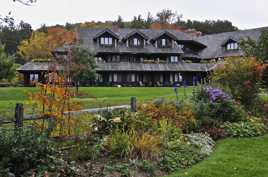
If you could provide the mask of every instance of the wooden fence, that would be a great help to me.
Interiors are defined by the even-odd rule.
[[[24,115],[24,105],[21,103],[17,103],[15,108],[14,119],[9,121],[2,121],[5,119],[0,117],[0,125],[10,124],[14,123],[15,130],[16,129],[22,127],[23,127],[23,123],[26,121],[43,120],[48,119],[49,117],[37,115]],[[72,114],[77,115],[84,113],[94,113],[103,112],[108,110],[109,111],[120,109],[129,109],[129,107],[132,112],[136,112],[137,110],[137,98],[135,97],[131,97],[130,101],[130,105],[112,106],[110,107],[100,108],[86,109],[82,110],[69,112]]]

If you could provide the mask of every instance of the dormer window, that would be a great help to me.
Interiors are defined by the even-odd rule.
[[[109,47],[117,47],[117,43],[119,39],[119,36],[109,29],[104,29],[106,30],[101,30],[100,32],[96,34],[94,38],[93,37],[94,42],[99,43],[97,44],[104,47],[108,46]]]
[[[141,44],[139,39],[138,38],[134,38],[133,41],[133,45],[136,46],[140,46]]]
[[[113,38],[111,37],[101,37],[100,44],[103,45],[113,45]]]
[[[166,39],[162,39],[162,47],[165,47],[166,45]]]
[[[233,43],[229,43],[226,45],[226,49],[229,50],[237,50],[239,48],[237,43],[235,42],[231,42]]]
[[[149,38],[144,34],[140,31],[136,30],[133,30],[133,31],[127,34],[122,40],[122,41],[126,43],[126,46],[132,48],[130,47],[137,48],[141,48],[145,47],[146,43],[146,42]]]

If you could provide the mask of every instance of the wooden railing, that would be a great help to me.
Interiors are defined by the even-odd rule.
[[[46,120],[52,117],[41,115],[43,116],[37,115],[24,115],[24,105],[21,103],[17,103],[15,108],[14,115],[15,115],[13,120],[11,120],[5,121],[5,118],[0,117],[0,126],[2,125],[9,124],[13,124],[14,122],[14,126],[15,128],[19,128],[23,127],[23,123],[27,121]],[[130,105],[113,106],[111,107],[100,108],[86,109],[77,111],[67,112],[64,114],[70,113],[76,115],[78,115],[84,113],[92,113],[92,114],[106,111],[110,111],[118,109],[129,109],[129,107],[132,112],[136,112],[137,110],[137,101],[136,97],[131,97],[130,101]]]

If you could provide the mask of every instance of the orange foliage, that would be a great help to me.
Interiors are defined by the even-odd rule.
[[[157,29],[155,30],[160,29],[167,29],[181,31],[181,32],[186,30],[185,29],[185,28],[180,26],[176,24],[168,24],[156,23],[156,22],[150,25],[151,30],[152,29]]]
[[[48,33],[40,32],[36,31],[32,33],[31,37],[28,39],[23,40],[18,47],[18,49],[17,53],[24,58],[28,60],[35,59],[47,59],[51,57],[52,55],[52,51],[56,48],[63,46],[65,44],[70,44],[74,43],[76,39],[76,35],[74,31],[69,31],[61,27],[49,27],[48,29]]]
[[[61,27],[49,27],[47,31],[48,31],[47,39],[51,49],[55,49],[55,48],[63,46],[65,44],[70,44],[74,43],[76,39],[76,35],[75,32],[66,30],[65,28]]]
[[[191,105],[186,104],[182,104],[181,106],[177,108],[176,105],[169,103],[164,103],[159,106],[157,106],[153,104],[143,104],[139,106],[139,110],[145,114],[147,116],[153,119],[158,121],[164,119],[172,121],[177,127],[183,129],[181,130],[185,130],[187,129],[187,125],[195,122],[194,116]]]
[[[46,84],[39,84],[41,83],[36,84],[40,92],[33,93],[29,93],[30,100],[35,103],[38,107],[38,109],[42,111],[41,115],[45,118],[51,118],[53,121],[53,128],[49,127],[49,125],[45,125],[44,122],[36,125],[42,132],[47,128],[47,129],[51,128],[51,134],[54,136],[69,136],[75,134],[76,119],[72,118],[71,111],[79,110],[80,106],[78,103],[71,100],[74,94],[74,92],[67,86],[64,78],[58,75],[53,79],[53,82]]]

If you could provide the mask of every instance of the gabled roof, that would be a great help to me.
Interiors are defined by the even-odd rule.
[[[176,41],[179,39],[174,35],[171,33],[167,31],[164,31],[162,32],[158,35],[151,39],[152,40],[154,41],[161,37],[161,36],[166,35],[170,37],[172,39]]]
[[[124,37],[124,39],[127,39],[132,36],[136,34],[137,34],[141,36],[146,40],[150,39],[149,38],[149,37],[140,31],[139,30],[135,30],[131,32]]]
[[[216,34],[206,35],[196,38],[196,40],[206,45],[208,47],[201,51],[200,54],[201,58],[206,59],[222,58],[236,56],[243,56],[243,50],[227,51],[222,47],[222,43],[223,44],[231,38],[232,40],[239,41],[249,38],[255,41],[258,41],[261,35],[264,30],[268,30],[268,27],[262,27],[264,28],[260,28],[245,30],[241,30],[230,32],[220,33]]]
[[[119,36],[111,30],[107,28],[107,29],[102,30],[102,31],[95,35],[96,36],[92,39],[96,39],[103,35],[103,34],[108,33],[114,37],[114,38],[119,39]]]
[[[151,43],[147,43],[146,48],[136,49],[130,49],[132,48],[125,49],[125,44],[118,43],[118,47],[113,49],[105,49],[102,47],[100,47],[94,43],[94,38],[97,36],[106,32],[106,29],[100,28],[80,28],[78,31],[77,37],[77,41],[82,41],[82,43],[77,44],[78,46],[83,48],[94,54],[96,54],[99,52],[105,51],[110,52],[120,52],[120,51],[124,52],[128,52],[135,53],[137,50],[137,53],[141,53],[145,52],[150,53],[166,53],[164,52],[173,53],[183,53],[183,51],[179,49],[167,49],[167,50],[155,48]],[[143,29],[134,29],[124,28],[121,28],[117,29],[108,29],[111,31],[116,34],[119,38],[120,41],[127,37],[130,34],[132,34],[138,31],[143,34],[147,36],[149,40],[167,32],[171,34],[181,40],[193,40],[193,37],[185,33],[174,30],[165,30]]]

